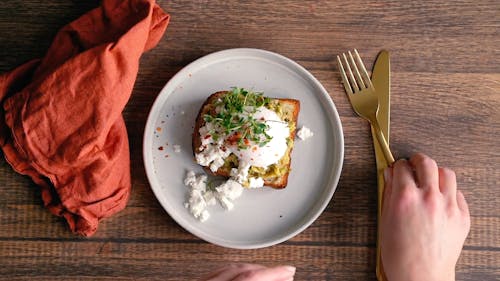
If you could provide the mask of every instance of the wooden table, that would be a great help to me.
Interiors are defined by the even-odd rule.
[[[0,280],[193,280],[216,267],[232,262],[250,262],[268,265],[291,264],[298,266],[296,280],[375,280],[376,208],[376,180],[374,155],[368,124],[353,113],[341,85],[334,55],[357,47],[370,69],[377,53],[382,49],[390,50],[392,57],[392,100],[391,145],[396,157],[407,157],[418,150],[431,155],[441,164],[457,171],[459,187],[468,199],[472,217],[472,227],[457,267],[457,280],[500,280],[500,117],[500,2],[496,0],[442,1],[201,1],[160,1],[160,5],[173,17],[162,43],[142,57],[138,79],[131,99],[124,112],[130,139],[133,186],[131,199],[125,210],[101,223],[98,232],[91,238],[75,237],[62,220],[43,209],[38,189],[28,178],[17,175],[0,156]],[[145,174],[141,153],[143,130],[150,107],[162,87],[177,71],[190,62],[211,52],[234,47],[252,47],[275,51],[295,60],[313,73],[328,90],[341,116],[345,137],[345,156],[343,172],[333,200],[319,219],[301,234],[282,244],[260,250],[234,250],[211,245],[189,234],[171,219],[154,197]],[[4,72],[30,59],[42,56],[59,28],[97,5],[97,1],[64,1],[12,0],[0,2],[0,71]]]

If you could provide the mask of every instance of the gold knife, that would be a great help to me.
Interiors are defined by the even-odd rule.
[[[378,96],[379,102],[379,109],[377,115],[377,117],[382,133],[389,145],[390,110],[390,59],[388,51],[383,50],[378,55],[373,68],[372,75],[372,82]],[[383,173],[388,165],[374,131],[373,126],[371,129],[376,159],[377,173],[378,197],[377,225],[380,223],[381,211],[383,199],[384,185],[384,178]],[[386,281],[387,279],[382,265],[380,247],[380,225],[378,225],[376,262],[376,276],[379,281]]]

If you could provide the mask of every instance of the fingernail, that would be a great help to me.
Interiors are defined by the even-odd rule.
[[[296,267],[292,266],[284,266],[282,267],[293,274],[295,274],[296,270]]]

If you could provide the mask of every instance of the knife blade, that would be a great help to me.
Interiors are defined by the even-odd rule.
[[[379,109],[377,114],[377,118],[383,135],[389,144],[390,114],[390,61],[389,52],[383,49],[378,55],[373,68],[371,79],[379,100]],[[373,127],[371,129],[376,159],[377,173],[377,186],[378,198],[377,223],[379,224],[383,199],[384,185],[384,179],[383,172],[388,166],[384,156],[383,152],[377,139]],[[376,267],[376,276],[379,281],[387,281],[381,260],[380,243],[380,226],[378,224]]]

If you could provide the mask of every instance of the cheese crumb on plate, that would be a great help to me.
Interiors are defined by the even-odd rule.
[[[299,139],[304,140],[305,140],[313,136],[314,134],[310,129],[305,126],[302,126],[297,132],[296,134]]]
[[[207,175],[203,174],[197,175],[192,171],[189,171],[183,183],[190,188],[188,201],[183,204],[195,218],[202,222],[206,221],[210,216],[209,212],[206,207],[216,205],[218,201],[223,208],[229,211],[234,208],[234,200],[240,197],[243,191],[243,186],[235,180],[230,179],[213,188],[208,185],[208,180]]]
[[[179,153],[181,152],[181,146],[176,144],[177,145],[173,145],[173,148],[174,152]]]

